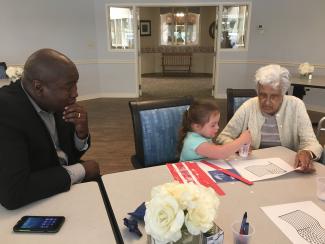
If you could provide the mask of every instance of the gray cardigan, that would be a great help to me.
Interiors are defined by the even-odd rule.
[[[313,152],[317,158],[320,158],[323,149],[316,138],[311,123],[310,119],[307,113],[305,105],[302,100],[293,96],[285,95],[280,108],[276,115],[276,119],[278,128],[281,145],[295,151],[302,150],[308,150]],[[244,130],[249,129],[252,137],[252,147],[256,149],[260,148],[261,132],[261,128],[265,121],[265,119],[260,110],[258,99],[257,96],[246,101],[236,112],[225,128],[217,138],[217,143],[224,144],[231,142],[241,134]]]

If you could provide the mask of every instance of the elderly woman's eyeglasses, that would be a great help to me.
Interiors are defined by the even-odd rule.
[[[258,93],[258,98],[262,101],[266,101],[277,102],[282,99],[282,94],[272,94],[262,93]]]

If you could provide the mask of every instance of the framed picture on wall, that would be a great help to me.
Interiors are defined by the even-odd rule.
[[[140,20],[140,36],[151,36],[151,21],[149,20]]]

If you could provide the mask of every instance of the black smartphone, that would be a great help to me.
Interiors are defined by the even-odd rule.
[[[23,216],[16,224],[13,228],[14,233],[15,232],[34,233],[55,233],[59,231],[65,220],[65,216]]]

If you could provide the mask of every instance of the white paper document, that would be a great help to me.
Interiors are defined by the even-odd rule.
[[[304,202],[299,202],[279,205],[267,206],[261,208],[265,213],[275,224],[288,238],[292,243],[311,244],[325,244],[325,212],[315,204],[311,201],[306,201]]]
[[[251,181],[257,181],[266,179],[273,178],[286,174],[294,170],[294,168],[283,160],[279,158],[265,158],[263,159],[235,161],[229,161],[233,168],[243,177]]]

